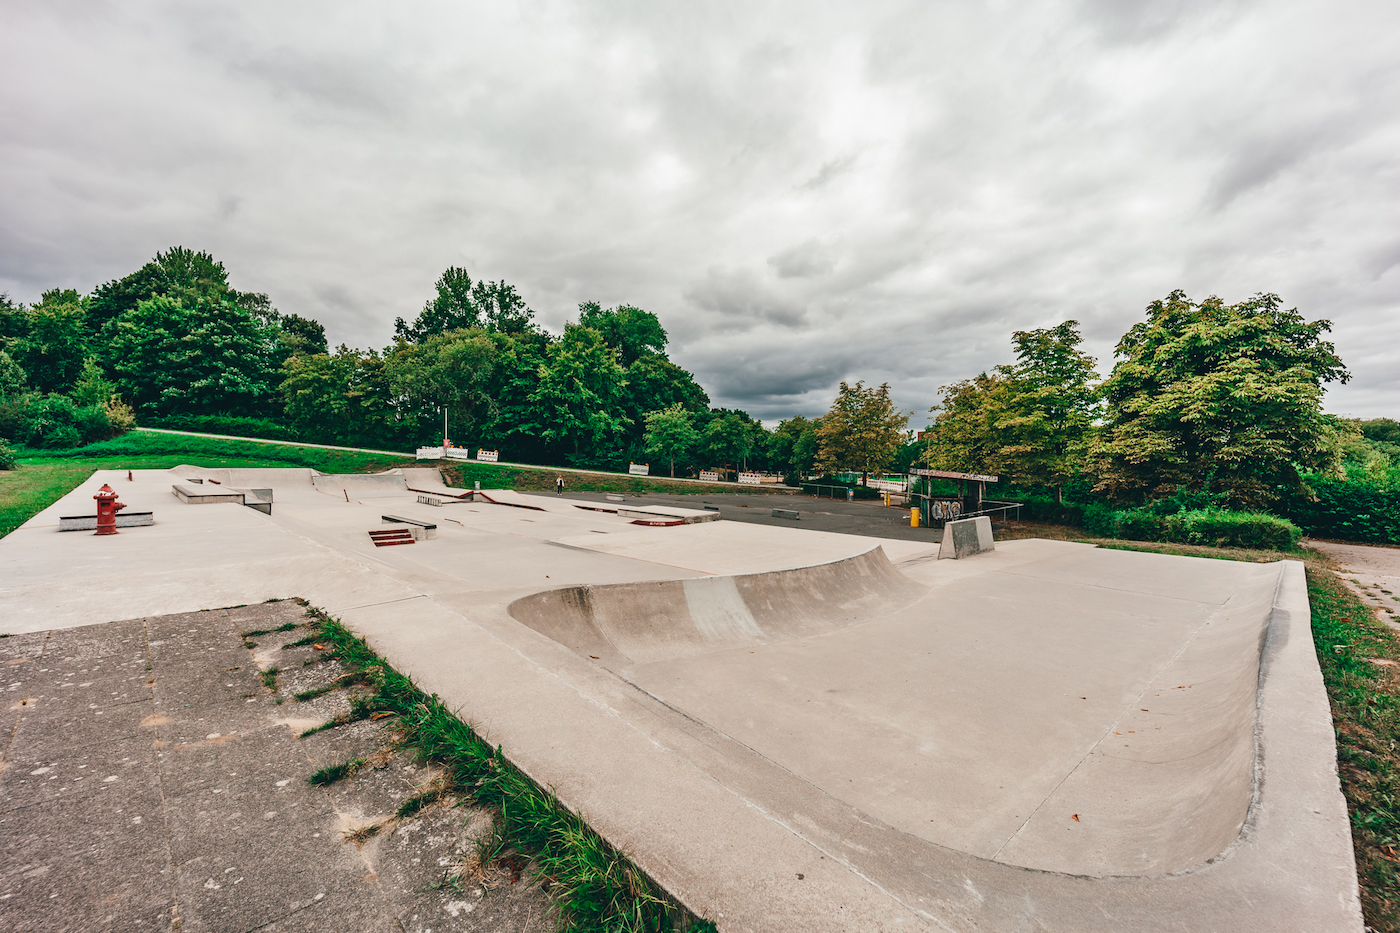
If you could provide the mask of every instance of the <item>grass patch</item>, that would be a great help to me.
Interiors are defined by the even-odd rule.
[[[342,837],[358,846],[362,846],[364,843],[377,834],[384,826],[379,823],[374,823],[362,827],[356,830],[344,832]]]
[[[302,647],[315,645],[320,640],[320,634],[313,634],[299,640],[287,644],[283,646],[283,650],[287,650]]]
[[[276,692],[278,688],[277,683],[277,676],[280,670],[276,665],[263,672],[261,676],[262,682],[267,689],[272,692]]]
[[[366,760],[361,757],[350,761],[329,766],[320,769],[314,773],[307,779],[310,784],[317,786],[325,786],[351,776],[364,766]]]
[[[406,743],[425,759],[446,766],[450,790],[499,811],[500,843],[535,860],[543,876],[550,878],[564,931],[604,931],[615,933],[688,930],[692,933],[713,933],[715,926],[708,921],[697,921],[671,902],[656,884],[558,801],[551,791],[539,787],[504,759],[501,748],[494,748],[452,713],[434,696],[423,695],[409,678],[385,664],[341,623],[321,614],[320,640],[334,645],[344,664],[371,682],[376,691],[371,706],[398,714]]]

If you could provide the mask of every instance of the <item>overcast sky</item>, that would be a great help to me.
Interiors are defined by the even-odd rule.
[[[0,289],[25,302],[56,285],[86,290],[132,271],[171,244],[212,251],[239,289],[268,292],[277,308],[321,320],[333,343],[383,347],[396,316],[414,317],[449,264],[516,285],[545,325],[557,332],[584,299],[653,310],[672,334],[671,358],[694,371],[716,405],[739,406],[764,419],[824,412],[840,379],[887,382],[921,425],[939,386],[1011,359],[1010,332],[1077,318],[1105,373],[1117,338],[1172,288],[1234,302],[1268,290],[1309,318],[1327,317],[1353,383],[1330,390],[1327,408],[1341,414],[1400,417],[1400,3],[1335,2],[739,3],[102,3],[2,0],[0,17]]]

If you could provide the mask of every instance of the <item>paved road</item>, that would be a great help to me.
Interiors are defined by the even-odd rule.
[[[941,539],[941,527],[910,528],[908,509],[884,506],[879,500],[847,501],[818,498],[796,494],[629,495],[622,498],[626,503],[652,505],[675,505],[692,509],[715,506],[726,520],[793,528],[925,542],[936,545]],[[567,491],[568,498],[607,501],[607,494]],[[799,512],[799,519],[773,517],[773,509]],[[551,493],[524,493],[551,497]]]
[[[491,815],[444,800],[403,821],[391,819],[400,802],[432,786],[438,772],[384,746],[393,735],[392,721],[341,726],[300,740],[299,733],[349,709],[344,691],[301,704],[290,695],[332,681],[345,670],[313,647],[282,648],[308,634],[306,629],[251,638],[248,649],[239,633],[308,621],[300,604],[289,601],[233,609],[156,617],[0,638],[0,661],[8,675],[0,780],[0,925],[6,931],[281,931],[355,933],[359,931],[491,930],[532,932],[551,929],[548,897],[527,878],[486,890],[476,875],[443,885],[445,873],[470,862],[474,839],[490,827]],[[314,770],[361,756],[371,763],[355,776],[321,789],[306,782]],[[383,829],[358,845],[344,835],[372,824]],[[280,666],[275,692],[264,685],[263,671]]]

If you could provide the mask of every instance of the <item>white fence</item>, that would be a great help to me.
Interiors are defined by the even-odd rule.
[[[699,479],[702,481],[715,482],[721,482],[721,477],[718,471],[704,471],[702,470],[699,475]]]
[[[629,468],[629,473],[637,475],[649,475],[649,464],[642,464],[630,463]]]
[[[738,481],[740,484],[753,485],[761,485],[763,481],[763,474],[747,472],[741,472],[738,476]]]
[[[478,461],[489,462],[498,462],[499,456],[499,450],[489,450],[478,449],[476,458]]]

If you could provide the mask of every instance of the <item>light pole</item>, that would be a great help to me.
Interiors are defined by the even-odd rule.
[[[442,445],[444,449],[450,446],[450,440],[448,436],[448,410],[446,405],[441,407],[444,421],[443,436],[443,440]]]

